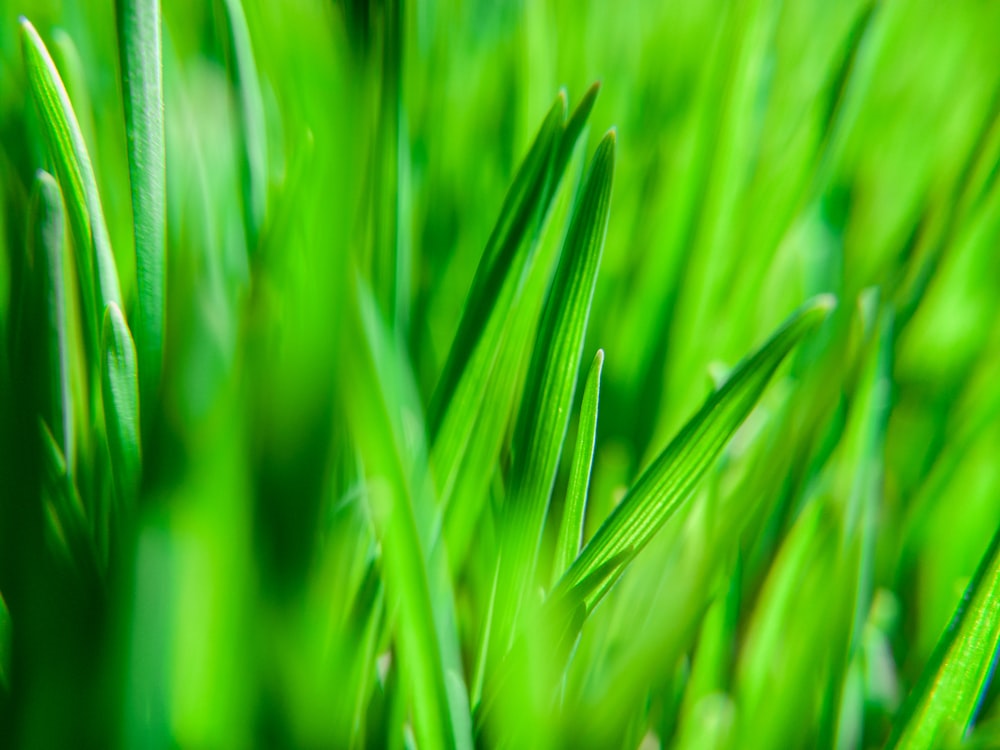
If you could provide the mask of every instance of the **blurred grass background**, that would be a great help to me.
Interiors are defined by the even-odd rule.
[[[2,0],[0,18],[0,586],[11,620],[0,630],[12,669],[4,674],[0,745],[34,747],[105,746],[263,747],[409,744],[407,689],[389,654],[396,605],[365,575],[380,553],[368,503],[379,433],[351,410],[356,277],[368,283],[409,372],[384,372],[426,410],[443,367],[477,264],[517,165],[561,85],[574,103],[600,79],[587,150],[614,124],[619,137],[611,218],[582,361],[606,352],[586,536],[725,373],[807,296],[832,291],[840,301],[837,313],[755,411],[689,509],[670,523],[588,623],[563,686],[561,703],[536,741],[569,746],[878,747],[928,659],[1000,521],[1000,324],[1000,183],[1000,6],[991,2],[755,0],[579,2],[163,0],[163,60],[167,169],[167,313],[163,387],[143,403],[144,477],[137,510],[107,550],[107,575],[81,573],[45,532],[35,405],[48,376],[26,365],[29,196],[36,169],[50,164],[25,78],[17,18],[27,15],[53,53],[91,153],[130,320],[137,300],[132,214],[114,7],[91,0]],[[459,637],[469,682],[495,554],[487,521],[454,580]],[[98,457],[80,494],[108,493]],[[507,457],[488,465],[501,495]],[[983,703],[984,726],[996,711],[990,692]]]

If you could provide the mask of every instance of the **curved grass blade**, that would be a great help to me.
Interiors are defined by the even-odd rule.
[[[975,717],[994,670],[1000,641],[1000,529],[995,534],[947,629],[941,638],[919,681],[899,713],[887,748],[913,750],[951,746],[961,739]]]
[[[553,567],[553,583],[557,582],[578,554],[582,543],[583,525],[595,446],[599,398],[600,381],[604,358],[604,350],[598,350],[590,369],[585,386],[579,422],[577,442],[575,448]]]
[[[665,522],[691,494],[697,484],[721,453],[733,434],[753,409],[778,366],[795,345],[823,321],[836,303],[832,295],[819,295],[796,311],[760,349],[737,366],[721,389],[715,392],[635,482],[560,581],[550,597],[553,602],[567,596],[571,602],[584,602],[589,613],[625,567],[642,549]],[[621,560],[609,572],[605,565],[614,558]]]
[[[117,0],[118,34],[121,63],[135,242],[138,308],[136,339],[141,386],[140,391],[147,400],[154,398],[158,388],[163,352],[165,303],[166,201],[165,193],[166,177],[162,47],[160,0]]]
[[[33,233],[35,262],[41,271],[42,298],[45,312],[46,348],[49,393],[45,413],[54,428],[54,439],[65,457],[69,475],[73,476],[74,434],[73,406],[69,372],[70,356],[67,323],[64,259],[65,234],[63,201],[59,185],[51,175],[40,170],[36,173],[29,218]]]
[[[131,333],[120,309],[114,302],[106,307],[103,324],[101,370],[103,399],[108,442],[115,485],[121,508],[129,507],[135,500],[138,494],[142,466],[138,390],[137,356]]]

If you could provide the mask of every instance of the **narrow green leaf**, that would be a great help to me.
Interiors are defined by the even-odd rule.
[[[723,387],[714,393],[636,481],[560,581],[550,598],[555,601],[566,594],[585,602],[588,612],[594,608],[613,581],[666,521],[691,494],[698,482],[722,452],[732,435],[753,409],[778,366],[795,345],[823,321],[836,303],[831,295],[821,295],[808,302],[792,315],[760,349],[737,366]],[[620,562],[609,571],[603,570],[609,561],[620,556]]]
[[[105,310],[102,339],[101,377],[107,437],[117,495],[124,508],[134,503],[138,494],[142,462],[141,452],[137,362],[136,351],[130,331],[121,310],[116,304],[110,303]]]
[[[1000,530],[998,530],[980,563],[977,572],[966,590],[950,624],[941,638],[921,677],[898,715],[888,747],[909,750],[938,748],[956,744],[962,738],[975,717],[993,671],[1000,642]]]
[[[47,143],[65,199],[72,232],[84,303],[88,349],[96,363],[100,344],[99,320],[105,307],[112,302],[121,308],[121,294],[117,272],[91,160],[69,98],[52,59],[36,30],[26,18],[20,20],[22,44],[30,91],[40,115]]]
[[[525,254],[517,252],[530,228],[533,219],[537,214],[554,148],[562,132],[567,103],[565,93],[561,91],[545,118],[507,193],[499,216],[482,255],[446,362],[435,392],[428,418],[429,434],[435,440],[448,411],[453,409],[454,396],[464,372],[470,368],[470,360],[477,343],[486,336],[488,324],[497,305],[506,278],[518,275],[526,259]]]
[[[582,542],[583,526],[595,445],[599,399],[600,381],[604,358],[604,350],[598,350],[590,369],[585,386],[579,421],[577,440],[572,462],[564,510],[557,543],[555,560],[553,566],[553,583],[557,582],[578,554]]]
[[[565,95],[561,93],[548,115],[506,198],[500,217],[480,262],[452,348],[430,409],[429,434],[432,438],[432,463],[441,503],[447,509],[464,459],[469,449],[481,406],[487,398],[484,387],[501,357],[511,327],[516,325],[515,310],[527,302],[523,297],[524,286],[532,279],[538,248],[556,193],[571,153],[593,103],[596,90],[592,90],[573,115],[567,128],[562,127],[566,108]],[[557,158],[560,147],[568,156]]]
[[[161,14],[159,0],[117,0],[118,34],[121,63],[135,242],[138,307],[136,324],[138,361],[143,399],[153,399],[158,388],[163,352],[165,303],[166,181]]]
[[[44,413],[54,428],[54,437],[66,460],[68,473],[72,476],[75,444],[72,396],[70,384],[70,357],[66,303],[64,260],[65,233],[63,201],[59,186],[52,176],[41,170],[36,173],[29,218],[33,233],[35,261],[41,272],[42,296],[46,319],[46,353],[49,391]]]

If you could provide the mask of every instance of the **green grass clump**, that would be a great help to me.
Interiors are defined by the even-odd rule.
[[[1000,643],[1000,387],[1000,46],[1000,11],[988,4],[776,2],[472,3],[138,0],[70,3],[22,1],[0,12],[0,726],[0,747],[361,747],[988,748],[1000,745],[1000,706],[991,680]]]

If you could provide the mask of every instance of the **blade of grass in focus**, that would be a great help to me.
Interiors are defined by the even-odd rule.
[[[610,210],[616,136],[613,130],[603,138],[594,155],[586,182],[572,221],[546,303],[532,356],[513,440],[514,459],[510,485],[500,522],[501,564],[497,596],[497,618],[493,626],[493,659],[501,658],[511,643],[526,592],[531,590],[542,531],[568,425],[595,283],[600,265]]]
[[[579,553],[582,541],[583,525],[592,466],[596,435],[599,399],[600,381],[604,358],[604,351],[599,349],[591,365],[584,388],[576,445],[574,451],[553,568],[553,584],[559,579]]]
[[[121,295],[118,277],[93,168],[82,134],[67,93],[49,53],[37,32],[28,20],[22,17],[20,22],[22,46],[31,94],[40,114],[48,146],[65,199],[73,237],[83,296],[86,338],[92,362],[97,362],[101,336],[99,327],[104,308],[112,302],[121,307]]]
[[[534,261],[539,232],[544,226],[560,180],[592,106],[597,89],[592,88],[564,127],[566,98],[562,92],[549,111],[506,197],[500,216],[480,261],[455,338],[429,410],[428,423],[433,446],[431,459],[442,503],[447,507],[476,423],[475,416],[485,396],[483,387],[494,367],[511,320],[511,312],[519,301],[523,282]]]
[[[904,750],[932,749],[956,743],[965,733],[974,719],[993,673],[1000,643],[1000,531],[998,531],[983,556],[976,574],[966,590],[949,626],[941,638],[920,679],[898,715],[887,747]]]
[[[11,649],[12,637],[12,627],[10,615],[2,593],[0,593],[0,689],[6,691],[10,689]]]
[[[162,364],[165,319],[166,245],[166,164],[164,120],[162,42],[160,0],[117,0],[118,39],[121,64],[135,245],[138,306],[136,336],[141,393],[147,404],[157,395]]]

